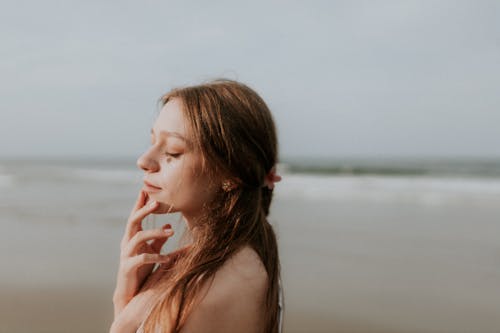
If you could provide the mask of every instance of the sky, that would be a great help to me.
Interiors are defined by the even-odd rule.
[[[0,58],[0,158],[32,156],[139,156],[149,145],[151,127],[158,111],[157,99],[173,87],[197,83],[219,77],[239,80],[256,90],[270,107],[277,124],[280,158],[395,157],[500,157],[500,2],[496,1],[230,1],[45,1],[0,1]]]

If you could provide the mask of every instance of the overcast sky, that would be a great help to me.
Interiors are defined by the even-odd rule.
[[[27,1],[1,1],[0,22],[1,49],[0,76],[1,93],[0,156],[50,155],[55,156],[138,156],[149,144],[149,131],[157,111],[156,100],[170,88],[218,77],[237,79],[253,87],[271,107],[278,127],[281,157],[400,156],[469,156],[500,157],[500,1],[247,1]]]

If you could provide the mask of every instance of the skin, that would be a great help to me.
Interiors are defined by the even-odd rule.
[[[171,265],[175,257],[189,251],[189,245],[166,255],[159,254],[162,247],[174,231],[169,224],[157,229],[143,230],[141,226],[142,221],[148,214],[164,214],[170,212],[181,212],[189,232],[196,225],[198,218],[202,213],[203,203],[209,201],[222,183],[222,179],[210,180],[201,172],[202,155],[194,149],[189,139],[189,129],[182,111],[182,103],[175,97],[163,107],[153,127],[151,146],[137,161],[137,166],[144,171],[144,180],[161,189],[154,191],[142,189],[130,214],[120,246],[120,262],[113,300],[115,317],[109,332],[135,332],[147,315],[149,310],[158,300],[159,291],[157,281],[161,278],[162,270],[156,270],[152,273],[155,263],[160,263],[163,267]],[[182,331],[184,333],[209,332],[246,332],[250,333],[263,331],[261,322],[264,297],[267,286],[267,273],[258,255],[248,246],[244,246],[217,271],[211,284],[204,285],[202,289],[203,298],[200,304],[194,309]]]
[[[202,173],[201,167],[202,159],[201,154],[194,149],[189,137],[189,132],[183,115],[181,102],[174,98],[167,103],[162,109],[152,129],[150,148],[137,160],[137,166],[145,172],[144,180],[162,189],[158,192],[148,192],[150,198],[159,202],[159,207],[153,212],[157,214],[181,211],[190,229],[196,222],[196,218],[201,212],[202,204],[210,199],[222,180],[212,181]]]

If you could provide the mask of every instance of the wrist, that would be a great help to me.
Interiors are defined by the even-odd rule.
[[[118,327],[116,326],[118,326],[116,322],[114,321],[113,321],[110,328],[109,333],[113,333],[118,332]]]
[[[127,299],[122,297],[113,297],[114,312],[114,316],[115,320],[128,303]]]
[[[123,325],[119,324],[121,323],[115,319],[111,325],[109,333],[119,333],[123,332]]]
[[[115,317],[111,325],[109,333],[115,333],[136,332],[136,330],[132,330],[133,325],[129,318],[127,318],[122,315]]]
[[[132,296],[131,298],[130,296],[118,293],[115,292],[113,295],[112,300],[114,304],[127,303],[134,297]]]

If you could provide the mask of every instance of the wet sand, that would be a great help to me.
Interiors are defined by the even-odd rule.
[[[285,295],[284,332],[333,332],[370,333],[497,332],[500,325],[498,314],[500,310],[500,237],[499,208],[489,202],[469,202],[427,205],[390,202],[322,200],[310,201],[283,196],[277,193],[271,214],[271,221],[276,227],[279,237]],[[0,236],[2,271],[0,279],[0,332],[26,333],[47,332],[106,332],[111,324],[113,312],[111,300],[118,262],[119,246],[127,214],[134,199],[133,190],[113,200],[113,211],[122,215],[117,216],[101,211],[92,211],[68,221],[67,216],[59,215],[49,206],[38,215],[23,215],[4,209],[0,221],[3,232]]]

